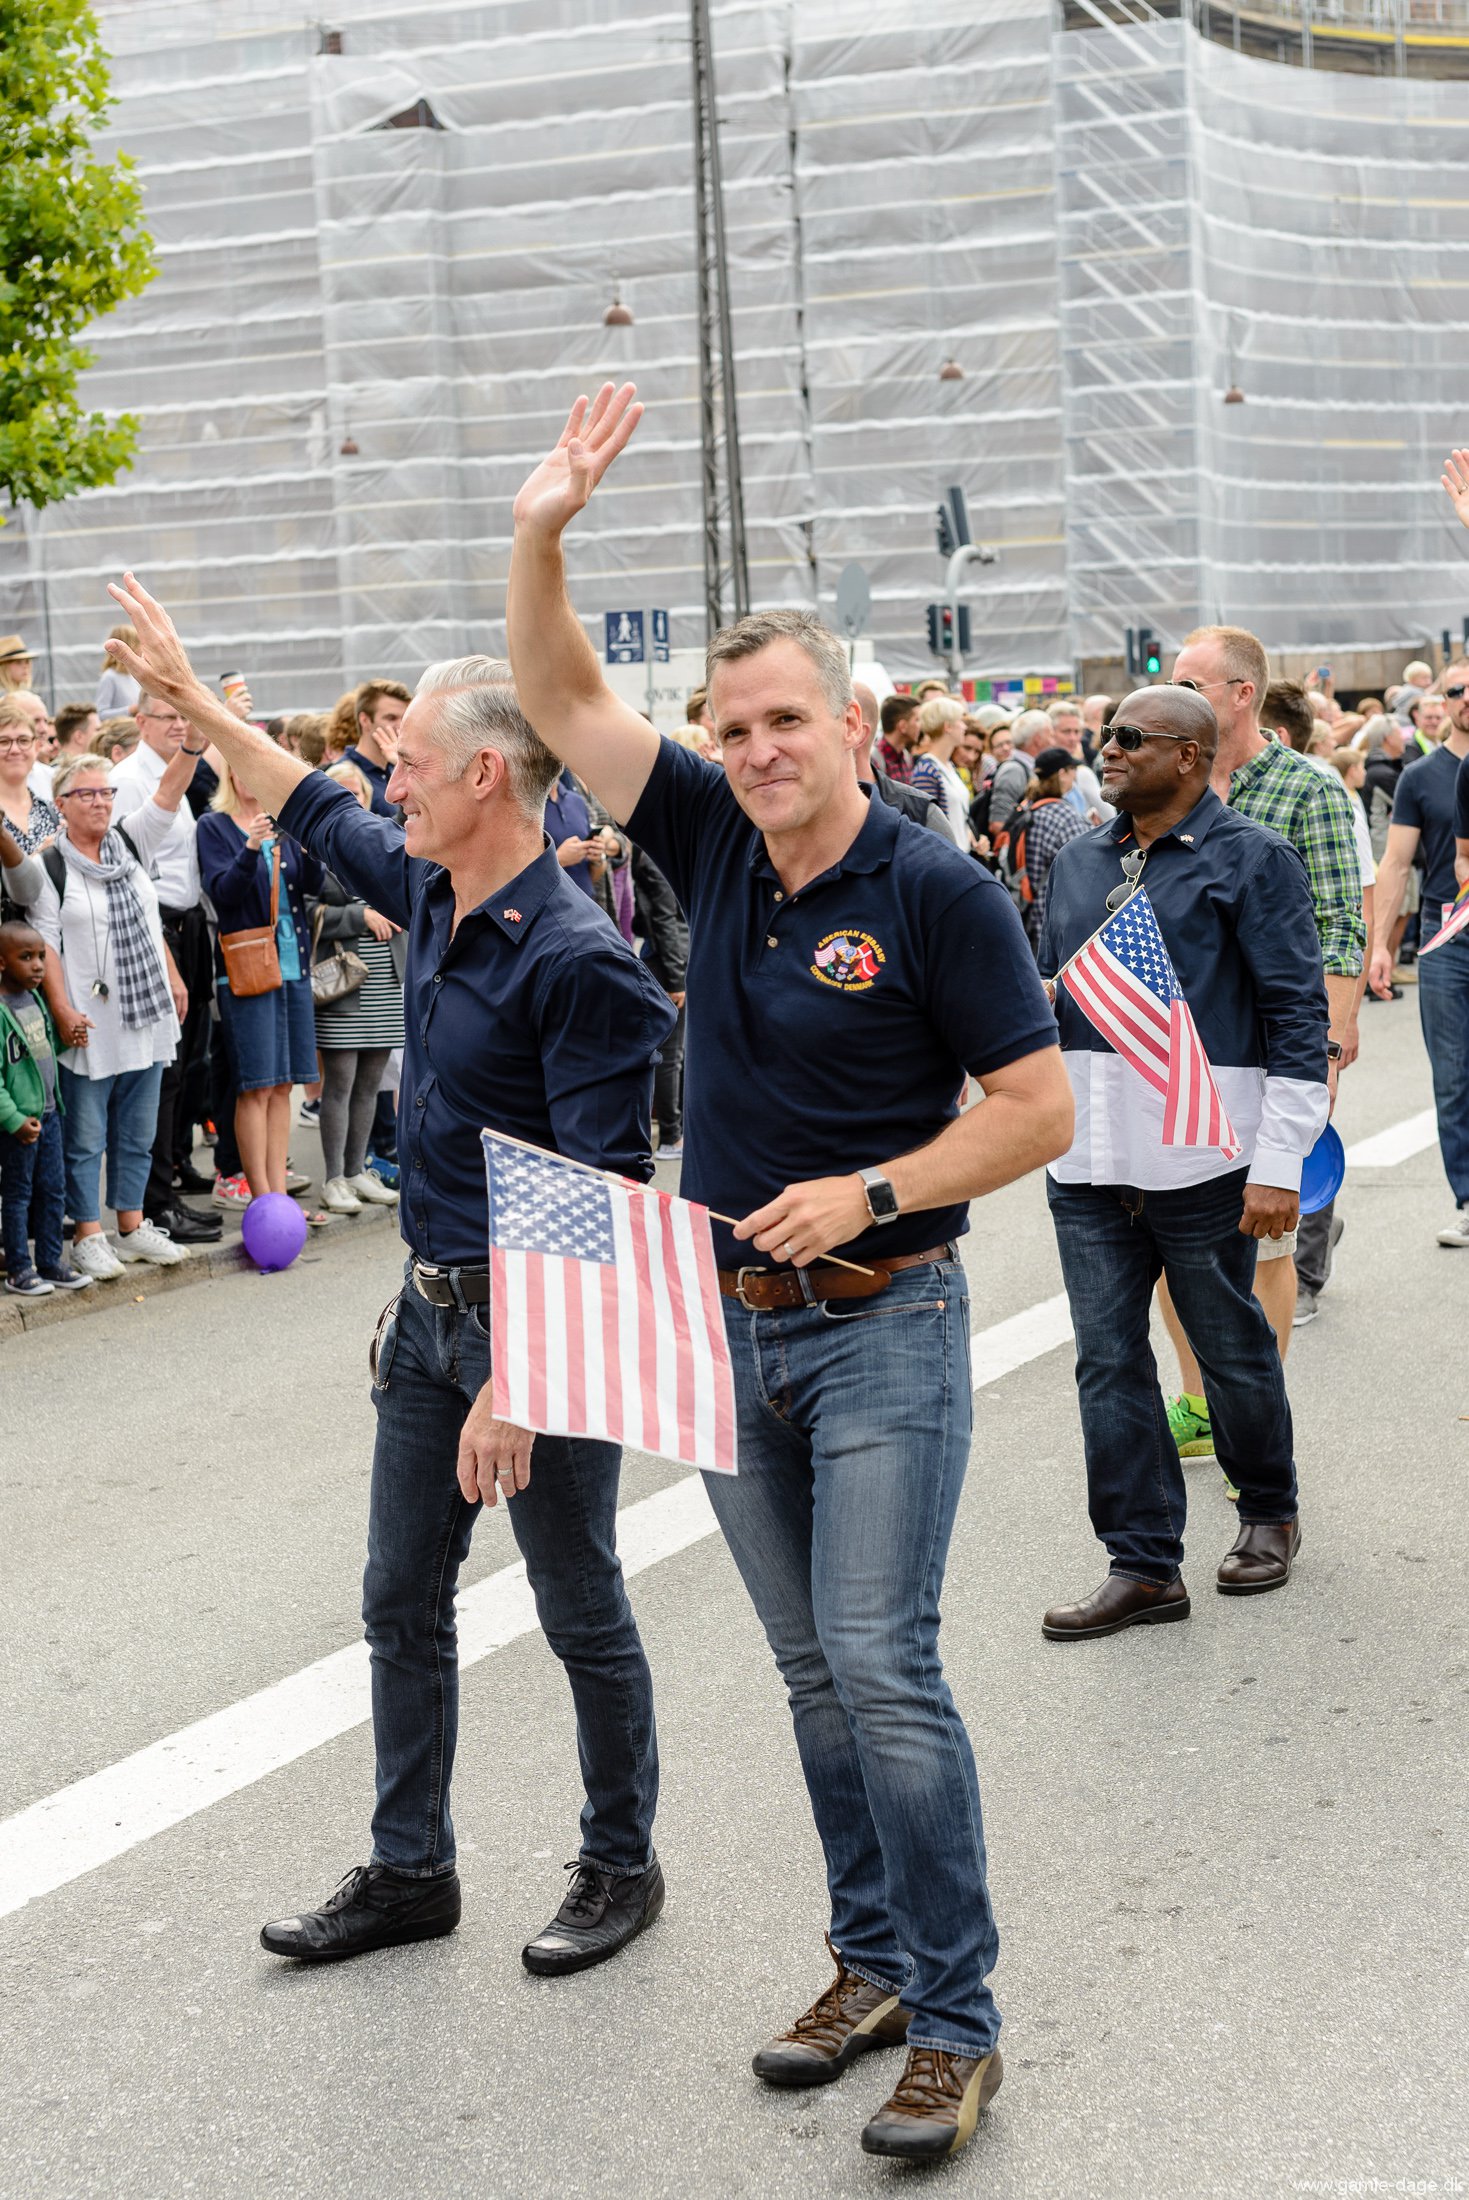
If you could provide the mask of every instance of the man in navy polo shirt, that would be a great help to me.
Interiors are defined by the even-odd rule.
[[[599,909],[570,883],[546,841],[541,813],[557,765],[522,716],[505,665],[480,657],[429,668],[397,731],[391,793],[406,825],[363,811],[352,794],[234,718],[198,684],[166,614],[130,579],[116,594],[142,640],[124,666],[213,741],[265,806],[357,894],[407,929],[399,1222],[410,1253],[403,1289],[381,1318],[371,1357],[377,1419],[363,1610],[371,1653],[377,1792],[371,1862],[355,1867],[320,1908],[268,1923],[260,1937],[273,1954],[322,1962],[453,1931],[462,1907],[449,1800],[458,1726],[455,1587],[480,1506],[505,1498],[547,1639],[571,1683],[585,1796],[580,1854],[559,1913],[522,1953],[537,1974],[571,1972],[606,1959],[660,1914],[664,1882],[650,1841],[658,1778],[651,1681],[615,1555],[619,1454],[617,1445],[530,1433],[495,1418],[489,1375],[487,1186],[479,1133],[484,1125],[617,1174],[647,1180],[654,1063],[675,1016],[667,996]]]
[[[398,682],[384,678],[372,678],[360,685],[354,699],[357,741],[344,752],[343,760],[355,764],[367,781],[372,809],[381,816],[393,817],[396,813],[387,791],[395,763],[398,732],[411,699],[407,687]]]
[[[1078,1382],[1091,1520],[1111,1559],[1109,1577],[1088,1597],[1046,1612],[1046,1637],[1074,1641],[1189,1615],[1182,1573],[1185,1485],[1148,1335],[1152,1291],[1163,1274],[1207,1380],[1219,1464],[1239,1490],[1239,1534],[1216,1574],[1222,1594],[1261,1593],[1284,1585],[1300,1543],[1291,1417],[1273,1330],[1253,1291],[1257,1244],[1296,1227],[1302,1163],[1327,1120],[1327,999],[1305,862],[1285,838],[1229,809],[1208,785],[1219,733],[1208,699],[1184,687],[1137,690],[1119,706],[1101,751],[1102,787],[1118,818],[1061,848],[1050,873],[1039,968],[1051,983],[1137,884],[1145,890],[1241,1150],[1164,1144],[1164,1098],[1110,1044],[1063,985],[1056,990],[1062,1049],[1077,1101],[1075,1143],[1049,1170],[1047,1187],[1076,1337]]]
[[[580,399],[559,446],[519,493],[507,617],[518,688],[536,728],[667,875],[689,916],[684,1193],[743,1220],[714,1230],[737,1386],[739,1475],[709,1478],[710,1497],[787,1683],[807,1787],[826,1855],[837,1978],[807,2014],[755,2058],[756,2073],[776,2086],[825,2083],[867,2048],[908,2040],[908,2064],[895,2092],[862,2133],[868,2152],[932,2159],[964,2144],[999,2080],[998,2015],[985,1977],[996,1955],[973,1756],[938,1660],[938,1597],[971,1434],[967,1285],[955,1248],[970,1199],[1010,1181],[1064,1148],[1072,1111],[1051,1017],[1009,899],[983,869],[878,801],[857,780],[853,759],[865,736],[843,645],[806,611],[757,614],[716,636],[708,649],[709,694],[723,748],[723,769],[668,741],[611,692],[566,594],[560,537],[637,424],[632,391],[606,389],[591,412]],[[966,1071],[984,1087],[985,1104],[959,1115]],[[826,1264],[833,1251],[867,1273]]]
[[[1459,804],[1469,746],[1469,663],[1461,660],[1446,667],[1442,687],[1450,714],[1443,744],[1406,766],[1398,782],[1375,898],[1376,938],[1369,976],[1375,994],[1390,999],[1392,976],[1391,932],[1410,868],[1416,861],[1422,878],[1418,971],[1420,1022],[1431,1066],[1440,1150],[1457,1212],[1438,1234],[1439,1245],[1456,1249],[1469,1246],[1469,934],[1461,932],[1426,955],[1422,952],[1446,922],[1457,893],[1456,833],[1469,839],[1469,795]]]

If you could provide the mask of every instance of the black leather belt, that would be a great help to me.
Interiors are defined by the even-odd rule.
[[[450,1307],[488,1305],[490,1298],[490,1273],[487,1267],[442,1267],[421,1262],[415,1258],[411,1262],[413,1285],[426,1301],[437,1306]]]

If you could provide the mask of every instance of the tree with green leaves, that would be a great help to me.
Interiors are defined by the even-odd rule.
[[[136,418],[87,410],[78,392],[78,378],[93,357],[76,339],[90,323],[145,287],[156,271],[152,240],[142,222],[142,194],[126,155],[105,163],[91,158],[90,141],[110,106],[109,65],[94,15],[86,0],[0,0],[0,481],[14,505],[45,506],[84,488],[109,484],[130,462],[140,430]]]

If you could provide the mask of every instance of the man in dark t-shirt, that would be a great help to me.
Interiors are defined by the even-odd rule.
[[[865,735],[844,645],[808,611],[756,613],[713,638],[708,692],[722,746],[722,769],[665,740],[611,692],[566,594],[561,535],[637,425],[632,390],[605,389],[591,410],[579,399],[561,442],[520,491],[507,613],[510,653],[531,722],[667,875],[690,920],[684,1192],[739,1221],[713,1224],[738,1408],[738,1475],[705,1478],[712,1503],[787,1684],[808,1793],[826,1857],[837,1980],[753,2065],[771,2085],[824,2084],[867,2048],[906,2040],[910,2058],[891,2099],[862,2131],[864,2151],[913,2159],[946,2156],[967,2141],[999,2080],[998,2013],[986,1979],[996,1952],[972,1750],[938,1661],[938,1598],[971,1435],[967,1284],[954,1242],[966,1228],[968,1203],[1065,1149],[1073,1113],[1054,1025],[1009,898],[988,873],[859,784],[853,758]],[[959,1113],[966,1073],[985,1089],[985,1105]]]
[[[1384,858],[1379,869],[1375,900],[1377,918],[1369,981],[1378,997],[1390,997],[1392,969],[1390,935],[1410,865],[1418,866],[1422,881],[1420,950],[1418,964],[1420,1020],[1432,1070],[1440,1149],[1456,1208],[1455,1218],[1438,1233],[1438,1243],[1447,1248],[1469,1248],[1469,931],[1434,946],[1449,917],[1457,892],[1456,833],[1469,840],[1469,801],[1461,808],[1460,795],[1469,748],[1469,662],[1458,661],[1445,669],[1442,689],[1449,708],[1448,731],[1441,745],[1405,767],[1397,788]]]

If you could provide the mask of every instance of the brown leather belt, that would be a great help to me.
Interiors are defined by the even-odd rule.
[[[946,1244],[909,1255],[867,1260],[868,1275],[817,1261],[802,1272],[790,1268],[768,1269],[748,1266],[718,1271],[721,1295],[738,1299],[749,1311],[799,1307],[808,1302],[800,1280],[803,1272],[812,1298],[817,1300],[858,1299],[873,1296],[886,1289],[893,1273],[948,1258],[950,1249]]]

